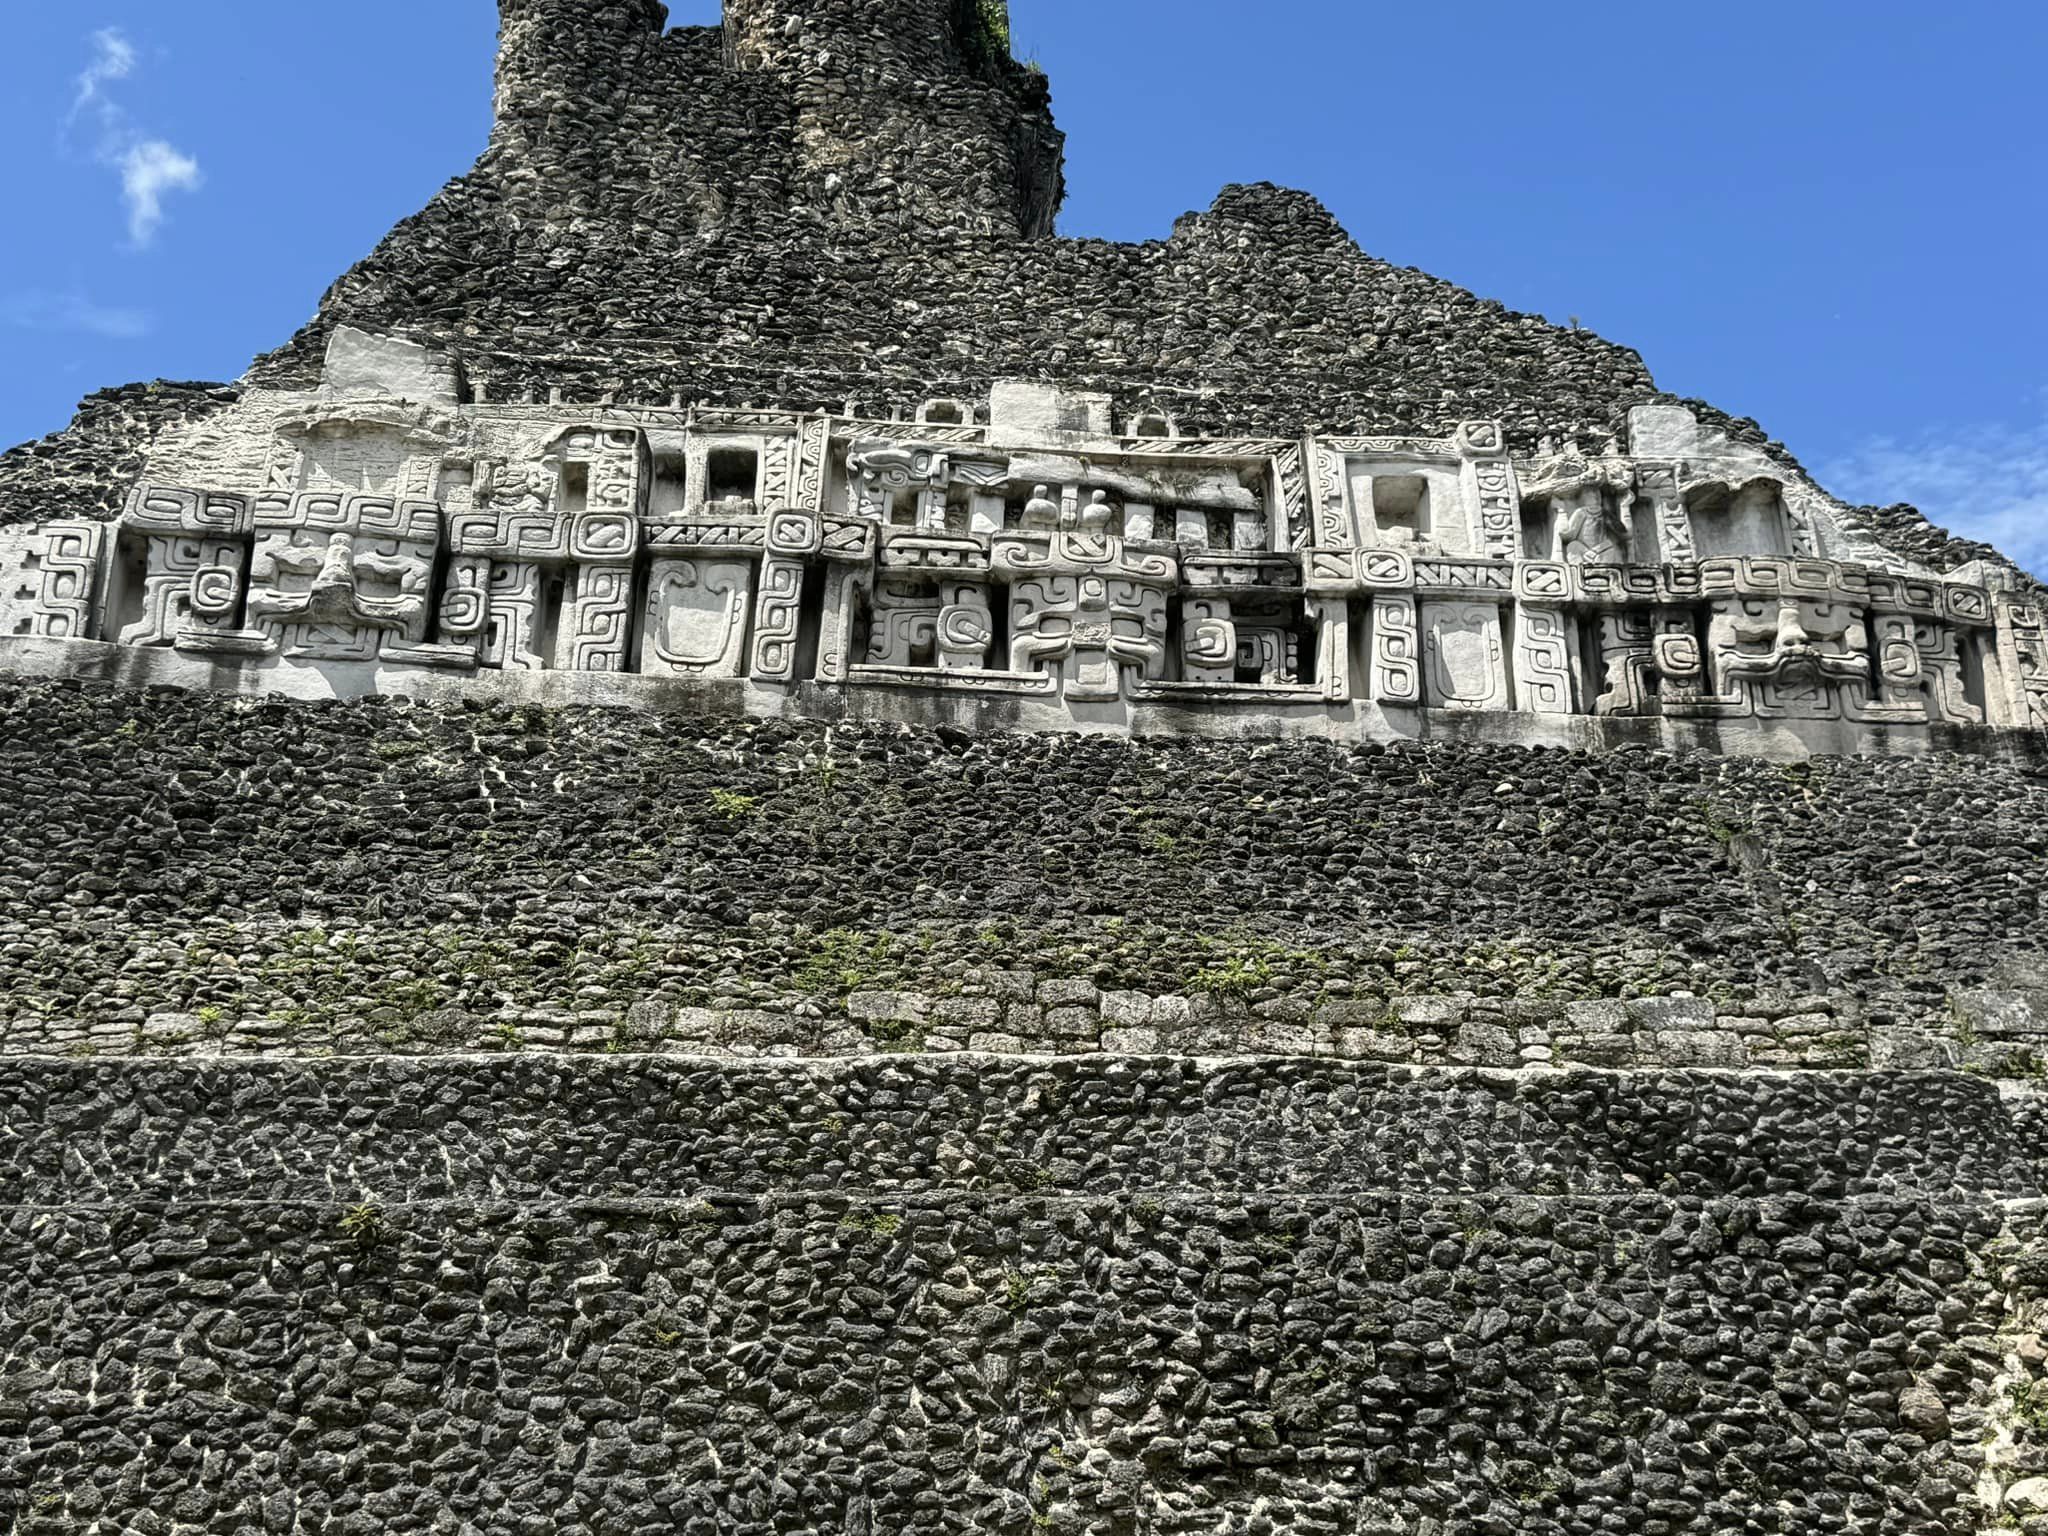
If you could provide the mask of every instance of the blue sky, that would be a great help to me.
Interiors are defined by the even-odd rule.
[[[2041,65],[2048,56],[2048,7],[2037,0],[1773,0],[1699,8],[1588,0],[1423,6],[1359,0],[1012,0],[1017,50],[1047,68],[1071,147],[1063,234],[1157,238],[1227,181],[1267,179],[1316,191],[1370,253],[1638,347],[1663,386],[1761,420],[1836,492],[1864,500],[1913,500],[1950,527],[1989,538],[2037,569],[2048,565],[2048,276]],[[324,286],[472,160],[487,135],[495,6],[488,0],[354,0],[345,8],[235,0],[89,0],[15,9],[0,130],[15,219],[0,256],[0,444],[54,430],[89,389],[151,377],[228,379],[312,314]],[[677,23],[715,20],[716,0],[673,4]]]

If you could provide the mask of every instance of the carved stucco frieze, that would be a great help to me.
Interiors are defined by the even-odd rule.
[[[964,419],[894,424],[774,411],[263,399],[250,428],[290,450],[244,486],[143,486],[110,530],[42,534],[37,581],[10,587],[4,614],[19,634],[192,650],[247,664],[631,673],[797,688],[809,682],[1057,698],[1096,714],[1151,700],[1230,706],[1730,717],[1960,724],[2032,721],[2048,695],[2048,648],[2032,609],[1978,584],[1906,568],[1821,558],[1839,533],[1824,497],[1737,455],[1632,459],[1611,441],[1516,459],[1497,423],[1467,422],[1445,437],[1250,439],[1054,434],[1041,443]]]

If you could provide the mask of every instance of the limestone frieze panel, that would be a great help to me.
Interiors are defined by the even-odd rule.
[[[869,687],[1064,701],[1077,718],[1121,723],[1138,706],[1288,711],[1314,704],[1347,721],[1423,711],[1844,722],[1891,726],[2022,724],[2048,709],[2048,652],[2036,614],[1995,566],[1943,578],[1895,557],[1833,560],[1810,551],[1874,547],[1808,483],[1669,410],[1646,415],[1632,442],[1560,435],[1519,458],[1496,422],[1468,421],[1444,436],[1200,437],[1110,430],[1115,404],[1032,387],[977,405],[942,401],[915,421],[777,410],[646,405],[257,392],[196,439],[167,445],[166,463],[261,463],[241,484],[145,482],[101,539],[42,536],[71,567],[63,602],[10,587],[5,616],[20,635],[194,652],[231,665],[601,673],[723,680],[769,690]],[[237,432],[264,452],[217,453]]]
[[[95,600],[110,529],[102,523],[63,521],[30,528],[0,531],[0,634],[59,640],[92,638],[95,627]]]
[[[1158,677],[1166,658],[1167,596],[1178,574],[1174,556],[1161,550],[1133,547],[1117,535],[1065,527],[1052,530],[1021,529],[999,535],[992,541],[991,570],[1008,581],[1010,593],[1011,672],[1058,675],[1065,697],[1076,702],[1118,699],[1128,682]]]
[[[416,647],[426,639],[435,566],[443,530],[435,503],[379,494],[304,491],[289,496],[267,492],[257,496],[253,510],[254,540],[245,605],[249,637],[294,659],[374,661],[385,646]]]

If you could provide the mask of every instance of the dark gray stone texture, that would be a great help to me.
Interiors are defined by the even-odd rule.
[[[66,1037],[65,1055],[0,1059],[0,1501],[18,1531],[932,1533],[1958,1532],[1994,1528],[1976,1492],[2048,1471],[2041,1377],[2043,1098],[2017,1063],[2038,1011],[2042,765],[2021,755],[1783,765],[1656,754],[1028,737],[383,702],[323,706],[20,681],[0,685],[0,1007],[16,1051]],[[1631,1070],[1460,1069],[1309,1057],[1371,1038],[1441,1062],[1619,1050]],[[1015,1024],[1057,1057],[959,1051]],[[734,1060],[645,1052],[796,1049],[839,1058]],[[141,1060],[185,1050],[266,1051],[272,1060]],[[1775,1048],[1802,1071],[1713,1070]],[[1881,1070],[1966,1059],[1985,1073]]]
[[[2010,1324],[2007,1202],[2039,1190],[1998,1095],[1963,1078],[1412,1074],[1379,1068],[1132,1061],[1031,1065],[962,1058],[823,1066],[521,1061],[13,1065],[0,1072],[8,1126],[9,1207],[0,1216],[0,1474],[25,1531],[932,1532],[1944,1532],[1971,1529],[1978,1436],[1998,1412],[1995,1345]]]
[[[1458,1040],[1467,1024],[1605,1036],[1853,1035],[1784,1064],[1864,1063],[1868,1037],[1898,1028],[1955,1030],[1951,996],[2044,953],[2039,873],[2048,842],[2045,765],[2024,756],[1768,763],[1630,750],[1601,756],[1522,748],[1133,741],[681,718],[608,710],[240,702],[209,695],[7,680],[0,695],[0,1017],[109,1025],[131,1038],[153,1014],[203,1015],[216,1037],[244,1019],[271,1020],[270,1045],[476,1043],[460,1015],[631,1032],[634,1008],[761,1010],[822,1021],[798,1042],[850,1027],[862,1044],[915,1044],[918,1008],[937,1035],[1072,1033],[1094,1048],[1107,1028],[1252,1021],[1346,1031]],[[1565,1005],[1694,995],[1681,1017],[1558,1015]],[[1100,994],[1211,999],[1202,1018],[1104,1010]],[[1609,1059],[1721,1064],[1660,1049]],[[1234,1049],[1227,1031],[1197,1049]]]
[[[639,1057],[565,1059],[525,1057],[245,1062],[12,1062],[0,1067],[0,1110],[38,1135],[0,1146],[0,1203],[61,1204],[162,1199],[323,1201],[352,1189],[368,1197],[570,1200],[586,1195],[686,1199],[707,1191],[1137,1197],[1162,1190],[1222,1199],[1242,1192],[1346,1197],[1390,1189],[1419,1194],[1623,1195],[1643,1191],[1836,1199],[1906,1191],[2033,1200],[2041,1195],[2039,1148],[1994,1084],[1958,1073],[1759,1074],[1441,1071],[1307,1060],[1227,1062],[1135,1057],[1024,1061],[984,1056],[739,1064]]]

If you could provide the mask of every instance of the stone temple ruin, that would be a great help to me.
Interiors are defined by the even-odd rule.
[[[1238,186],[1145,246],[1054,237],[1063,155],[1045,77],[1014,62],[995,0],[727,0],[722,27],[669,29],[655,0],[502,0],[495,129],[481,160],[332,288],[310,325],[231,386],[155,383],[92,396],[69,429],[0,459],[0,1507],[19,1532],[1100,1532],[1126,1535],[2048,1531],[2048,923],[2048,633],[2033,578],[1905,508],[1844,505],[1753,424],[1659,392],[1635,353],[1371,259],[1306,195]]]
[[[929,399],[911,420],[712,406],[492,402],[465,388],[447,355],[339,327],[317,390],[256,390],[202,426],[161,437],[117,519],[52,521],[13,535],[8,624],[20,668],[308,696],[443,692],[451,679],[523,696],[673,703],[662,683],[712,684],[750,712],[916,718],[976,718],[999,703],[1004,723],[1171,731],[1296,729],[1367,739],[1422,733],[1433,711],[1531,717],[1521,728],[1572,741],[1566,719],[1733,723],[1741,741],[1908,742],[1947,726],[2037,726],[2048,717],[2048,659],[2039,612],[2011,569],[1984,560],[1941,573],[1887,548],[1795,471],[1703,429],[1684,407],[1644,403],[1627,412],[1626,443],[1549,438],[1518,454],[1498,421],[1457,421],[1440,436],[1194,437],[1161,407],[1004,379],[981,400]],[[532,674],[592,675],[610,686],[552,695]]]

